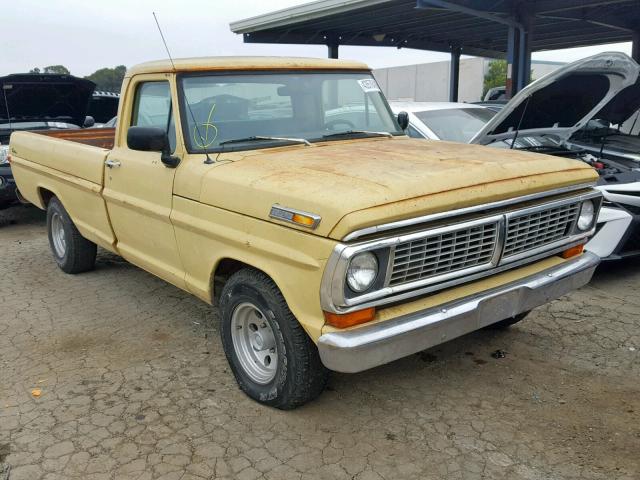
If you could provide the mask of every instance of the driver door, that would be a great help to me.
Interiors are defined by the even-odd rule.
[[[109,215],[116,238],[118,252],[127,260],[179,287],[184,287],[184,271],[179,255],[173,226],[170,220],[172,207],[173,187],[176,168],[168,168],[160,161],[161,153],[131,150],[127,145],[126,137],[129,126],[157,127],[166,129],[174,155],[181,158],[183,153],[177,141],[174,115],[175,95],[167,75],[143,75],[135,77],[128,86],[127,95],[133,95],[133,101],[124,105],[119,120],[121,127],[117,145],[107,159],[105,166],[105,185],[104,194]]]

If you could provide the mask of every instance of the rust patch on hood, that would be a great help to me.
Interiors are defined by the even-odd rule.
[[[519,151],[494,149],[473,145],[418,140],[405,137],[396,137],[317,143],[313,147],[297,146],[221,154],[220,161],[228,157],[234,161],[212,170],[204,177],[200,201],[236,212],[271,221],[267,214],[274,203],[318,214],[322,220],[315,234],[335,236],[340,229],[331,232],[337,224],[351,217],[347,229],[361,222],[377,222],[420,215],[431,208],[450,209],[465,205],[485,202],[487,198],[501,199],[594,180],[597,176],[587,164],[572,160]]]

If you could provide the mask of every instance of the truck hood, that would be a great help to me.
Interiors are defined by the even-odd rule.
[[[317,143],[310,147],[298,146],[219,154],[218,164],[203,177],[200,195],[200,202],[235,212],[324,236],[341,239],[353,230],[398,220],[519,196],[569,185],[596,181],[597,174],[583,162],[518,151],[498,151],[474,145],[419,140],[401,137]],[[309,230],[268,217],[274,204],[315,214],[322,217],[317,229]]]
[[[616,52],[608,52],[589,57],[564,66],[533,82],[513,97],[500,112],[483,127],[469,142],[486,145],[496,141],[513,139],[516,134],[520,137],[546,135],[553,135],[561,141],[566,141],[578,130],[584,127],[588,121],[601,115],[613,118],[627,118],[632,112],[626,110],[631,107],[625,99],[630,98],[638,99],[640,91],[639,75],[640,67],[635,61],[625,54]]]
[[[13,74],[0,78],[0,123],[33,121],[55,121],[66,122],[82,126],[86,116],[95,84],[89,80],[78,78],[70,75],[52,74]]]

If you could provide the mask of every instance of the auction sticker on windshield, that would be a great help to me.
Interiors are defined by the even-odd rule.
[[[380,89],[375,80],[371,78],[357,80],[362,89],[365,93],[374,92],[380,92]]]

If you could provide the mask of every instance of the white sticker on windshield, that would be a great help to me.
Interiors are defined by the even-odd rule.
[[[380,89],[375,80],[376,79],[370,78],[365,79],[357,80],[362,89],[365,93],[374,92],[380,92]]]

